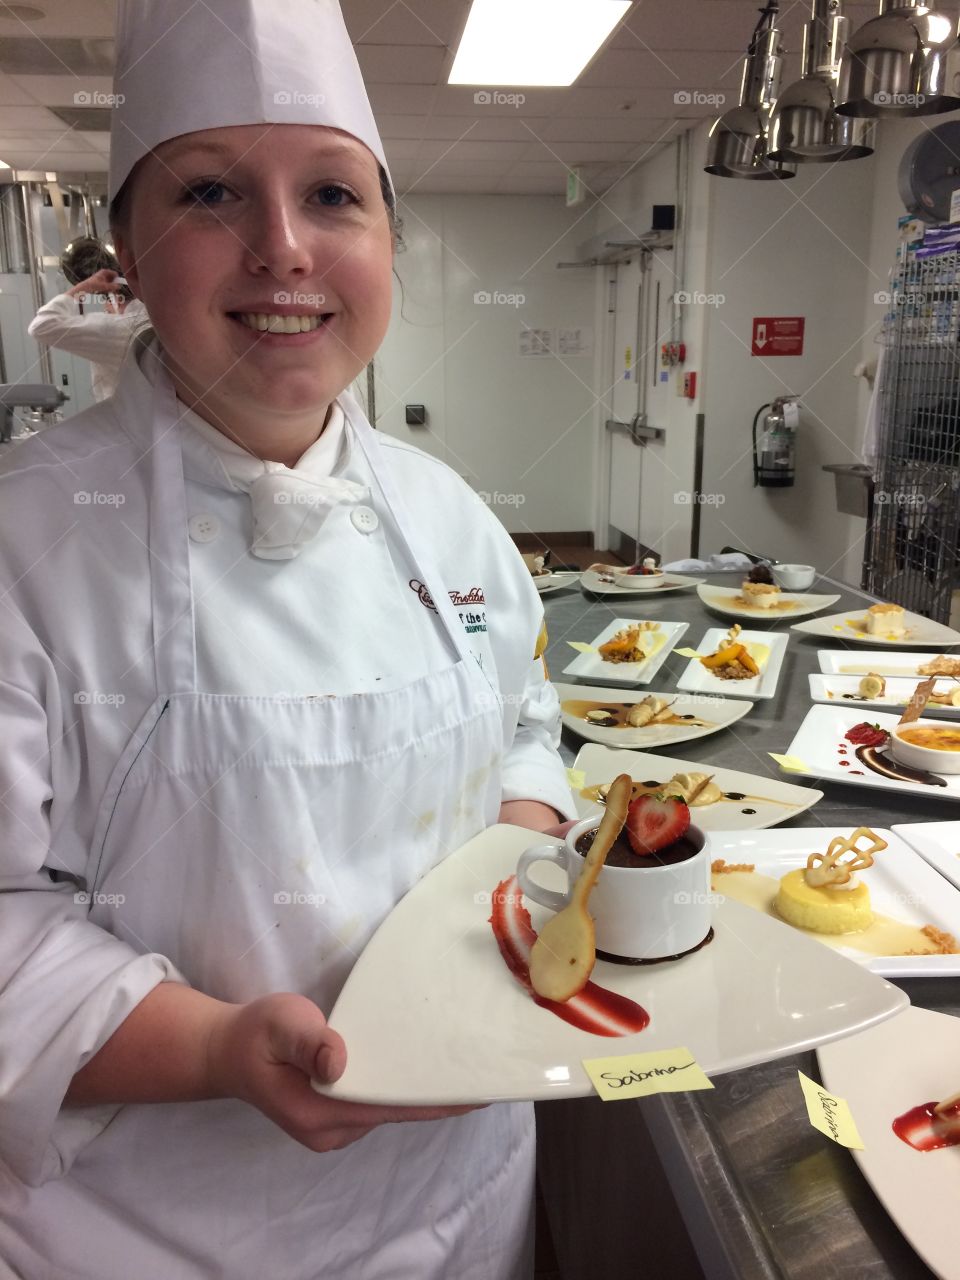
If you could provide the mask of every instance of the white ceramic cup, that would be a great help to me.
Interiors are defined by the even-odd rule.
[[[816,574],[815,567],[810,565],[796,564],[780,564],[772,566],[772,574],[777,585],[786,590],[805,590],[813,584]]]
[[[692,825],[685,835],[698,851],[683,862],[639,868],[605,865],[590,895],[588,909],[595,922],[597,949],[619,958],[636,961],[652,961],[681,956],[702,944],[710,931],[715,899],[710,887],[710,860],[703,833]],[[575,848],[578,838],[599,826],[599,817],[593,816],[573,825],[562,843],[541,844],[524,851],[518,861],[517,876],[523,895],[557,912],[569,903],[570,892],[583,867],[584,858]],[[530,868],[539,861],[551,861],[566,870],[568,891],[561,893],[543,887],[530,877]]]

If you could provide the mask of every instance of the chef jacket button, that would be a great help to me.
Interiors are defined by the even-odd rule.
[[[379,518],[373,510],[365,506],[358,506],[351,514],[351,520],[356,529],[363,533],[371,533],[379,527]]]
[[[191,517],[188,523],[189,536],[194,542],[205,543],[211,541],[218,536],[220,529],[220,523],[216,516],[208,514],[200,514]]]

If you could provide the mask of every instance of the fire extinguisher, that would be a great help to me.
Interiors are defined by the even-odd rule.
[[[752,427],[754,485],[766,487],[788,487],[794,485],[796,432],[799,424],[799,399],[791,395],[776,398],[772,403],[762,405],[754,417]],[[758,423],[765,410],[769,410],[763,419],[762,429],[758,438]]]

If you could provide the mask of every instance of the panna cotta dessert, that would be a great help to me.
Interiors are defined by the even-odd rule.
[[[873,866],[874,856],[888,845],[869,828],[860,827],[848,837],[834,837],[824,854],[813,853],[808,857],[806,866],[790,872],[781,878],[774,905],[781,917],[792,925],[823,934],[840,934],[864,931],[872,924],[874,918],[867,886],[854,874]]]
[[[868,609],[865,616],[867,634],[888,637],[901,635],[905,632],[904,607],[892,603],[883,603],[872,606]]]
[[[746,603],[752,607],[767,609],[774,607],[780,600],[780,588],[774,584],[746,580],[742,583],[741,590],[742,596]]]

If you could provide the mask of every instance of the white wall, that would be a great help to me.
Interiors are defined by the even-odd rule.
[[[704,505],[702,547],[709,552],[729,543],[785,560],[814,563],[821,571],[858,582],[863,522],[837,512],[833,476],[821,470],[824,463],[856,461],[862,429],[857,386],[852,374],[862,343],[864,282],[873,190],[873,163],[868,159],[826,166],[800,166],[798,177],[786,182],[752,182],[711,178],[710,260],[705,290],[726,299],[711,318],[703,402],[707,420],[703,491],[717,495],[717,505]],[[753,487],[750,428],[758,406],[787,392],[800,395],[803,408],[798,440],[796,484],[787,490]],[[806,327],[802,357],[753,357],[749,351],[754,316],[804,316]]]
[[[595,327],[594,273],[589,270],[557,270],[557,261],[574,259],[584,229],[576,225],[583,211],[567,210],[561,197],[408,196],[403,207],[405,248],[395,265],[403,286],[396,289],[393,322],[376,362],[378,427],[444,459],[478,490],[496,496],[492,507],[511,532],[585,530],[593,527],[595,391],[595,357],[520,357],[519,340],[524,328]],[[404,404],[425,404],[428,414],[428,429],[405,426]],[[517,305],[505,301],[477,304],[476,293],[522,297]]]
[[[608,332],[597,375],[608,395],[597,413],[597,430],[601,442],[598,460],[598,532],[605,532],[608,475],[621,490],[628,481],[640,487],[639,535],[643,542],[656,548],[666,561],[689,555],[691,508],[674,497],[692,489],[696,415],[702,408],[700,396],[693,402],[676,396],[676,381],[683,371],[696,371],[702,378],[707,309],[701,303],[677,308],[670,301],[680,288],[693,293],[703,290],[711,205],[711,196],[695,136],[691,135],[685,166],[688,177],[685,223],[686,260],[682,272],[677,250],[658,250],[652,255],[649,290],[654,294],[659,283],[661,299],[658,330],[652,334],[651,357],[658,365],[661,342],[682,338],[686,345],[686,362],[682,370],[669,371],[667,379],[647,388],[648,423],[667,432],[665,442],[637,451],[620,437],[603,441],[603,422],[611,410],[621,419],[635,406],[632,385],[624,383],[623,351],[611,349],[613,335]],[[592,214],[590,234],[610,233],[610,239],[627,240],[650,230],[653,204],[677,204],[677,144],[659,151],[604,195]],[[611,271],[597,271],[597,288],[603,305]]]

